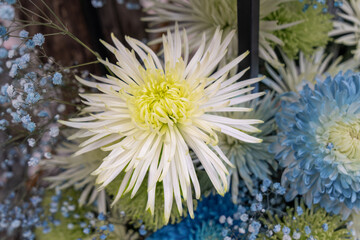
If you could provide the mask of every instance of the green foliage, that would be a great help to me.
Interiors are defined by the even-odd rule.
[[[326,45],[330,39],[328,36],[328,32],[332,30],[332,26],[331,15],[327,13],[323,13],[321,7],[316,8],[310,7],[305,11],[303,12],[304,4],[297,1],[282,3],[279,9],[275,12],[271,14],[268,20],[278,21],[279,25],[300,21],[301,22],[291,27],[280,30],[274,32],[274,35],[281,39],[284,43],[283,50],[290,58],[295,58],[298,54],[299,50],[308,55],[312,54],[317,47],[322,47]]]
[[[163,183],[157,183],[156,188],[155,199],[155,203],[154,214],[152,215],[150,211],[146,211],[147,197],[147,179],[146,177],[143,183],[133,198],[131,198],[131,192],[124,195],[120,199],[113,208],[113,211],[125,211],[126,217],[130,219],[130,223],[135,225],[135,227],[139,227],[142,224],[144,224],[146,229],[154,231],[162,227],[166,224],[164,217],[164,204]],[[180,214],[174,201],[172,208],[169,223],[174,224],[180,222],[182,218],[187,216],[187,208],[184,200],[183,208],[183,212],[182,217]],[[211,182],[205,172],[198,172],[199,183],[202,188],[202,194],[206,194],[210,192],[212,188]],[[106,192],[110,195],[116,196],[124,174],[121,174],[113,181],[106,187]],[[197,203],[194,199],[194,211],[196,208]]]
[[[155,231],[165,225],[164,212],[164,200],[163,187],[162,183],[157,183],[156,187],[154,215],[151,214],[150,211],[146,211],[147,197],[147,180],[145,179],[138,191],[132,199],[131,196],[131,192],[124,195],[120,199],[113,207],[113,211],[124,211],[127,217],[130,219],[130,223],[135,225],[135,227],[140,227],[141,223],[145,225],[146,229],[153,231]],[[123,174],[121,174],[105,188],[109,195],[117,196],[116,195],[123,178]],[[182,219],[176,206],[176,204],[173,204],[169,222],[173,224],[178,222]],[[187,210],[185,207],[182,215],[187,216]],[[142,220],[140,224],[139,220]]]
[[[264,239],[283,240],[284,235],[283,231],[282,231],[284,227],[288,227],[290,230],[289,236],[293,236],[294,232],[301,234],[299,240],[307,240],[310,236],[314,237],[312,239],[336,240],[343,239],[351,239],[349,232],[346,228],[346,222],[341,220],[341,216],[337,215],[331,215],[327,213],[324,209],[318,206],[314,206],[310,209],[305,207],[303,202],[299,203],[303,213],[299,215],[296,210],[299,205],[297,201],[295,201],[295,208],[287,207],[286,213],[281,219],[276,214],[274,218],[269,212],[266,219],[261,217],[261,221],[266,225],[269,230],[273,231],[276,225],[280,225],[281,230],[278,232],[274,232],[274,234],[270,237],[263,234],[260,239]],[[306,226],[311,229],[311,233],[307,234],[305,230]],[[327,230],[324,229],[324,224],[328,225],[327,226]]]

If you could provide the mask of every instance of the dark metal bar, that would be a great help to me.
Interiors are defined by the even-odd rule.
[[[249,49],[250,53],[249,56],[244,59],[239,65],[239,70],[242,70],[250,66],[250,70],[241,78],[243,79],[247,79],[259,76],[258,75],[259,69],[258,44],[259,46],[259,0],[237,0],[237,8],[238,30],[238,50],[239,54],[241,54]],[[254,86],[256,87],[255,91],[259,90],[258,89],[258,83]]]

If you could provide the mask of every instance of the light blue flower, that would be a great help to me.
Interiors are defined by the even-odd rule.
[[[24,38],[28,38],[29,34],[29,32],[25,30],[21,30],[19,34],[19,37]]]
[[[327,211],[335,214],[342,213],[344,219],[348,217],[353,209],[360,210],[360,120],[360,74],[349,71],[344,74],[340,73],[333,78],[329,77],[324,81],[316,84],[313,91],[306,85],[299,94],[287,94],[294,97],[281,103],[281,110],[276,117],[279,130],[277,143],[272,145],[270,150],[276,154],[276,158],[280,160],[280,165],[285,168],[282,178],[283,185],[289,188],[286,195],[286,200],[291,200],[298,195],[303,195],[306,203],[309,207],[318,203]],[[330,142],[333,147],[329,147]]]
[[[8,53],[7,49],[4,48],[0,48],[0,58],[3,59],[8,57]]]
[[[34,35],[32,39],[36,47],[37,46],[42,46],[44,44],[45,40],[44,35],[40,33],[38,33]]]
[[[52,82],[54,85],[58,85],[62,84],[62,74],[58,72],[56,72],[53,77],[52,80]]]
[[[28,49],[34,49],[35,48],[35,44],[33,40],[32,39],[28,39],[30,40],[27,40],[25,44]]]
[[[102,8],[104,6],[105,2],[105,0],[91,0],[91,3],[94,8]]]
[[[275,141],[276,137],[274,133],[276,128],[275,119],[275,115],[278,109],[278,98],[272,93],[268,93],[262,100],[254,100],[247,104],[242,105],[238,107],[248,108],[251,110],[246,112],[224,113],[225,116],[237,119],[261,119],[264,123],[259,124],[253,131],[252,136],[264,140],[260,143],[248,143],[237,140],[227,135],[223,134],[219,134],[219,145],[225,154],[236,167],[236,171],[232,172],[232,197],[234,202],[237,202],[238,192],[237,192],[240,177],[251,191],[254,185],[251,179],[253,175],[257,178],[264,179],[268,178],[271,173],[271,168],[277,169],[277,163],[274,158],[274,155],[268,151],[269,145]]]
[[[5,40],[7,39],[7,35],[6,37],[7,33],[7,29],[3,26],[0,26],[0,38],[3,38]]]
[[[12,20],[14,19],[15,15],[15,11],[13,7],[8,5],[0,5],[0,19],[5,20],[13,21]]]

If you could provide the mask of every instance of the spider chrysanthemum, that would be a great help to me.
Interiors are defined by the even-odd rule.
[[[197,33],[204,32],[210,37],[216,30],[219,26],[226,34],[237,29],[237,0],[171,0],[166,2],[158,0],[151,0],[152,6],[147,9],[150,16],[143,18],[144,21],[149,21],[151,28],[147,31],[157,33],[165,32],[169,28],[174,30],[176,21],[181,28],[185,28],[188,32],[191,49],[195,49],[201,44],[201,36]],[[293,22],[281,25],[276,20],[268,19],[275,11],[279,9],[281,3],[287,2],[289,0],[261,0],[259,16],[260,20],[259,25],[259,56],[263,59],[274,64],[279,64],[277,57],[272,45],[284,45],[283,41],[273,34],[275,31],[285,29],[299,23],[300,22]],[[221,63],[224,64],[238,54],[238,39],[236,35],[231,42],[228,53]],[[161,42],[161,37],[152,42],[157,43]],[[163,25],[171,24],[165,27]]]
[[[278,93],[293,92],[299,92],[307,83],[312,89],[317,80],[323,80],[328,76],[333,76],[341,70],[353,70],[358,69],[360,63],[352,58],[342,62],[342,56],[335,59],[332,53],[326,54],[323,48],[319,48],[311,55],[307,56],[301,51],[299,52],[298,61],[296,61],[287,56],[284,52],[280,50],[281,55],[285,65],[276,68],[276,70],[268,64],[265,65],[270,78],[265,78],[262,82]]]
[[[182,211],[182,199],[187,200],[189,214],[193,216],[192,203],[192,186],[194,187],[196,199],[200,197],[200,187],[193,163],[189,153],[190,148],[196,154],[218,193],[223,194],[228,190],[227,173],[227,165],[232,165],[217,145],[218,141],[217,131],[247,142],[261,142],[261,140],[246,134],[256,130],[251,125],[263,122],[255,119],[233,119],[216,115],[217,112],[247,111],[234,105],[248,101],[262,95],[262,93],[250,94],[253,88],[247,86],[260,80],[259,78],[238,82],[244,71],[228,79],[226,74],[236,66],[248,53],[239,56],[222,68],[217,69],[218,64],[224,56],[234,34],[233,31],[222,40],[222,32],[217,30],[208,46],[204,35],[199,50],[189,59],[189,47],[185,31],[182,35],[177,29],[163,37],[164,65],[149,47],[137,40],[127,37],[126,41],[134,49],[130,52],[113,36],[116,47],[103,43],[115,55],[118,61],[116,65],[107,61],[99,60],[112,71],[115,76],[97,77],[98,83],[77,79],[84,85],[97,88],[101,93],[80,94],[87,106],[83,111],[89,115],[61,122],[68,126],[81,129],[74,137],[90,137],[76,154],[80,154],[99,148],[109,153],[95,172],[100,189],[111,183],[121,172],[125,174],[113,204],[124,194],[130,192],[134,196],[146,177],[148,181],[148,203],[146,208],[153,212],[154,208],[156,183],[163,182],[165,218],[168,221],[174,197],[180,214]]]
[[[296,100],[282,101],[281,110],[276,117],[279,129],[278,143],[272,145],[271,150],[276,153],[281,166],[285,168],[281,181],[289,188],[286,196],[289,201],[297,195],[303,195],[308,206],[318,203],[328,211],[336,214],[341,213],[345,219],[352,212],[360,209],[360,127],[360,74],[349,71],[344,74],[340,73],[333,78],[329,76],[325,81],[316,83],[313,91],[306,85]]]

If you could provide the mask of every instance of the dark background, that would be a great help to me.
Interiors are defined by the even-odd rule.
[[[126,35],[145,42],[148,37],[145,31],[146,23],[141,21],[141,17],[146,15],[142,9],[128,9],[125,4],[120,4],[115,0],[106,0],[104,6],[100,8],[94,8],[90,0],[45,0],[45,2],[65,24],[70,32],[76,36],[93,50],[99,53],[102,58],[113,58],[112,54],[99,42],[100,38],[112,44],[110,33],[114,33],[117,38],[123,43],[125,42],[124,37]],[[87,50],[68,36],[62,36],[56,35],[54,36],[47,36],[44,47],[48,56],[54,57],[56,62],[60,63],[63,67],[89,62],[97,59]],[[45,12],[48,12],[45,6],[38,0],[31,1],[27,0],[20,1],[24,7],[28,8],[39,14],[40,10],[35,8],[33,2]],[[27,29],[30,33],[30,36],[39,32],[44,34],[54,32],[53,30],[43,26],[32,26]],[[100,74],[106,72],[100,64],[83,67],[82,69],[86,69],[93,73]],[[24,19],[29,18],[20,13],[20,17]],[[132,3],[139,3],[139,0],[131,0]]]

